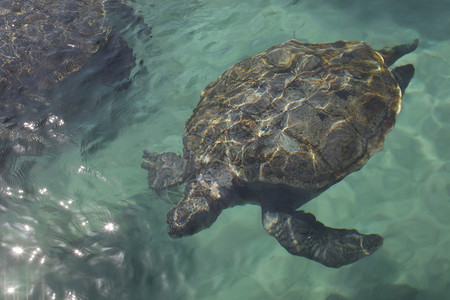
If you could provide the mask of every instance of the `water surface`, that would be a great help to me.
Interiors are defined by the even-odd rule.
[[[450,293],[450,201],[450,76],[449,3],[443,0],[362,2],[358,1],[199,1],[137,1],[131,4],[152,29],[152,38],[142,34],[140,26],[121,24],[117,27],[136,58],[127,80],[111,83],[104,79],[111,73],[98,70],[95,57],[86,63],[83,69],[55,85],[44,94],[52,100],[46,110],[65,121],[49,131],[57,137],[38,153],[10,154],[2,163],[0,186],[0,292],[3,299],[362,299],[446,299]],[[362,40],[377,48],[420,39],[420,46],[415,52],[404,57],[397,64],[414,63],[416,74],[404,96],[403,107],[393,131],[387,137],[384,150],[376,155],[359,171],[350,175],[303,208],[329,226],[358,229],[364,233],[376,232],[386,238],[383,248],[370,257],[339,269],[331,269],[306,259],[288,254],[261,226],[259,207],[249,205],[226,210],[211,228],[189,238],[173,240],[166,233],[165,215],[172,205],[147,188],[145,171],[140,168],[142,150],[181,152],[184,123],[198,102],[201,89],[238,61],[292,38],[305,42],[327,42],[339,40]]]

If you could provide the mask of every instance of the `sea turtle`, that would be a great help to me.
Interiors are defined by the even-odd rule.
[[[10,0],[0,2],[0,75],[0,150],[1,166],[7,153],[19,153],[34,154],[47,145],[54,133],[48,134],[44,127],[54,128],[63,122],[55,110],[62,110],[63,105],[72,109],[82,109],[78,103],[53,103],[48,91],[57,83],[79,70],[93,57],[98,53],[102,53],[101,58],[97,58],[94,64],[96,68],[110,71],[104,77],[108,85],[128,78],[130,71],[135,65],[135,58],[132,51],[118,33],[120,27],[115,25],[125,19],[133,25],[137,24],[141,25],[145,34],[150,34],[151,28],[144,24],[141,17],[135,15],[131,7],[126,5],[124,0],[75,0],[71,1],[51,0]],[[66,115],[73,115],[71,111]]]
[[[376,51],[362,41],[339,41],[331,43],[303,43],[296,40],[291,40],[270,48],[266,51],[237,63],[204,89],[183,134],[183,156],[168,152],[159,155],[145,151],[142,167],[148,170],[148,180],[150,187],[157,191],[186,182],[184,197],[167,215],[170,236],[175,238],[190,235],[209,227],[217,218],[223,209],[247,203],[258,204],[262,207],[262,221],[264,229],[292,254],[309,258],[330,267],[338,267],[351,263],[376,251],[382,244],[383,238],[376,234],[364,235],[353,229],[337,229],[326,227],[311,214],[297,209],[349,174],[360,169],[372,155],[382,149],[386,134],[390,131],[401,108],[401,98],[414,73],[414,67],[410,64],[388,69],[398,58],[416,49],[418,41]]]
[[[0,45],[0,91],[1,103],[17,94],[39,102],[39,92],[47,89],[73,72],[80,70],[88,58],[110,39],[113,25],[110,21],[108,14],[132,15],[134,19],[143,20],[134,14],[132,9],[120,0],[81,0],[70,1],[48,0],[13,0],[0,2],[0,37],[2,41]],[[124,45],[117,44],[117,48]],[[145,30],[151,30],[148,26]]]

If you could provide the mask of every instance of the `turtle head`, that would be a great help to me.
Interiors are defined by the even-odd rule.
[[[222,209],[212,206],[205,197],[187,197],[167,213],[167,222],[169,225],[169,235],[173,238],[177,238],[194,234],[211,226],[217,218]]]
[[[227,169],[219,166],[213,166],[203,171],[198,177],[187,184],[185,188],[185,195],[184,199],[171,209],[167,215],[167,222],[169,225],[169,235],[174,238],[195,234],[196,233],[211,226],[220,214],[222,210],[230,206],[229,198],[233,177]]]

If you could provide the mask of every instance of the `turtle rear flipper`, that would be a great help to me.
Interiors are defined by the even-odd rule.
[[[270,235],[274,236],[285,249],[292,254],[305,257],[309,259],[314,260],[326,266],[337,268],[354,262],[362,258],[371,254],[381,247],[383,240],[381,236],[374,234],[364,235],[353,229],[338,229],[326,227],[311,214],[300,211],[268,211],[263,209],[263,215],[262,219],[264,228]]]
[[[179,155],[175,153],[171,152],[166,152],[161,154],[151,153],[145,150],[143,156],[144,160],[140,166],[148,171],[148,182],[150,187],[157,191],[173,186],[181,184],[184,180],[184,176],[185,162],[183,158]]]
[[[414,75],[415,71],[414,67],[411,63],[406,65],[400,66],[395,68],[391,71],[399,86],[403,95],[405,92],[405,90]]]
[[[420,40],[416,39],[411,43],[409,44],[403,44],[392,47],[386,47],[382,49],[377,51],[378,53],[382,55],[383,58],[385,63],[388,67],[395,63],[398,59],[407,54],[413,51],[417,48],[419,41]]]

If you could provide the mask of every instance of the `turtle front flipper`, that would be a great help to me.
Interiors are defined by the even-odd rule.
[[[211,226],[223,210],[231,205],[229,198],[232,186],[233,175],[224,168],[220,167],[213,167],[200,174],[197,178],[186,185],[184,199],[169,211],[167,215],[167,222],[169,225],[169,236],[176,238],[194,234]]]
[[[383,238],[376,234],[364,235],[353,229],[338,229],[326,227],[311,214],[300,211],[274,211],[264,210],[263,206],[263,215],[262,219],[264,228],[270,235],[274,236],[285,249],[292,254],[305,257],[318,262],[326,266],[337,268],[354,262],[373,253],[382,246]]]
[[[172,186],[178,185],[184,182],[185,162],[181,156],[172,152],[167,152],[160,154],[144,151],[143,159],[145,159],[140,166],[148,171],[148,182],[150,187],[155,190],[159,191]]]

